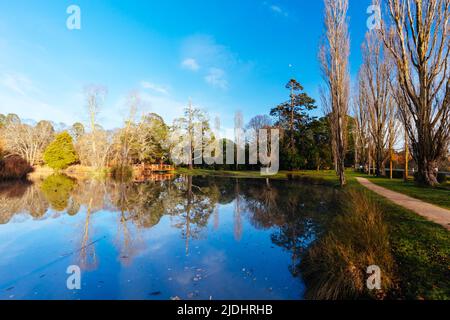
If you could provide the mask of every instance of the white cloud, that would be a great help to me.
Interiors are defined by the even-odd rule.
[[[234,75],[239,74],[240,77],[248,74],[254,66],[254,62],[242,60],[236,52],[234,52],[228,47],[217,42],[213,36],[202,34],[196,34],[188,37],[183,41],[180,50],[180,56],[194,60],[199,67],[201,66],[199,74],[207,84],[215,88],[226,90],[230,87],[230,83],[233,81]]]
[[[226,90],[229,88],[229,80],[226,74],[238,72],[236,71],[248,65],[239,60],[238,56],[227,47],[221,44],[217,43],[213,36],[201,34],[197,34],[188,37],[183,42],[181,49],[181,55],[184,57],[191,57],[184,61],[183,65],[201,65],[203,71],[201,75],[206,83],[215,88]]]
[[[272,11],[279,13],[283,13],[282,9],[278,6],[274,5],[271,5],[270,8]]]
[[[268,7],[271,11],[278,15],[281,15],[287,17],[288,15],[287,11],[286,11],[278,5],[273,4],[266,2],[263,3],[263,4]]]
[[[167,87],[158,85],[147,81],[142,81],[141,84],[142,88],[147,89],[149,89],[162,94],[167,95],[169,94],[168,89]]]
[[[193,58],[187,58],[181,62],[183,63],[181,64],[184,69],[187,69],[193,71],[197,71],[201,68],[200,67],[197,61]]]
[[[1,85],[17,94],[24,96],[29,92],[35,92],[37,91],[32,82],[27,76],[21,74],[15,73],[5,73],[0,76],[0,83]]]
[[[235,54],[231,52],[229,48],[223,45],[217,43],[213,36],[198,34],[190,36],[184,40],[181,49],[182,56],[194,60],[196,64],[208,67],[219,66],[222,68],[229,67],[237,64],[237,59]]]
[[[220,89],[224,90],[228,89],[228,82],[225,78],[225,71],[219,68],[210,68],[208,73],[204,78],[207,83],[216,88],[220,88]]]

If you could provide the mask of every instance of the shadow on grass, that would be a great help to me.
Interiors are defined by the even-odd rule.
[[[408,299],[450,299],[450,233],[442,227],[421,217],[414,213],[404,209],[381,198],[378,202],[383,205],[385,209],[384,219],[389,227],[389,233],[392,250],[396,260],[398,271],[401,276],[401,287],[404,297]]]

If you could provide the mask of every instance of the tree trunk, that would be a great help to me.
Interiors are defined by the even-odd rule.
[[[292,87],[291,89],[291,106],[290,125],[290,149],[293,154],[295,152],[294,133],[294,92]]]
[[[409,173],[409,149],[407,136],[407,132],[405,132],[405,162],[404,171],[405,169],[404,176],[404,180],[407,181],[408,181]]]
[[[384,164],[384,160],[378,155],[377,155],[375,160],[374,158],[374,170],[375,168],[374,174],[379,177],[381,176],[385,176]]]
[[[390,178],[392,181],[393,177],[393,151],[391,147],[390,149],[389,155],[390,159],[389,162],[390,174]]]
[[[194,158],[194,144],[192,136],[193,138],[193,134],[194,133],[190,132],[191,139],[190,140],[190,145],[189,160],[188,158],[189,163],[188,164],[189,170],[193,170]]]
[[[384,147],[381,141],[378,141],[380,142],[376,144],[375,149],[374,167],[376,176],[380,177],[381,176],[385,176],[385,156]]]
[[[340,186],[344,186],[346,185],[345,168],[344,161],[338,161],[340,162],[339,167],[339,176]]]
[[[435,186],[439,184],[437,180],[437,163],[434,161],[430,161],[425,158],[426,159],[420,159],[418,162],[417,183],[430,186]]]

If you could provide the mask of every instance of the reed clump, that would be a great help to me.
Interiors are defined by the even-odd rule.
[[[382,209],[374,199],[366,192],[360,190],[352,189],[344,192],[340,205],[342,213],[336,217],[330,225],[330,229],[312,246],[303,259],[301,266],[308,289],[306,295],[306,299],[332,300],[373,298],[378,299],[384,299],[395,288],[395,263],[390,247],[388,229],[383,220]],[[367,268],[373,265],[379,266],[381,270],[381,290],[369,290],[366,284],[368,277]]]

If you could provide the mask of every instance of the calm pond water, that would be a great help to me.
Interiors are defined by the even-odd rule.
[[[97,180],[77,181],[65,176],[54,175],[39,183],[0,184],[0,299],[170,299],[176,297],[183,299],[302,299],[305,289],[298,267],[302,254],[318,236],[335,210],[335,194],[332,188],[306,185],[293,181],[277,181],[222,178],[178,177],[164,181],[153,181],[139,184]],[[68,290],[65,282],[69,276],[66,272],[69,265],[78,265],[81,269],[81,290]]]

